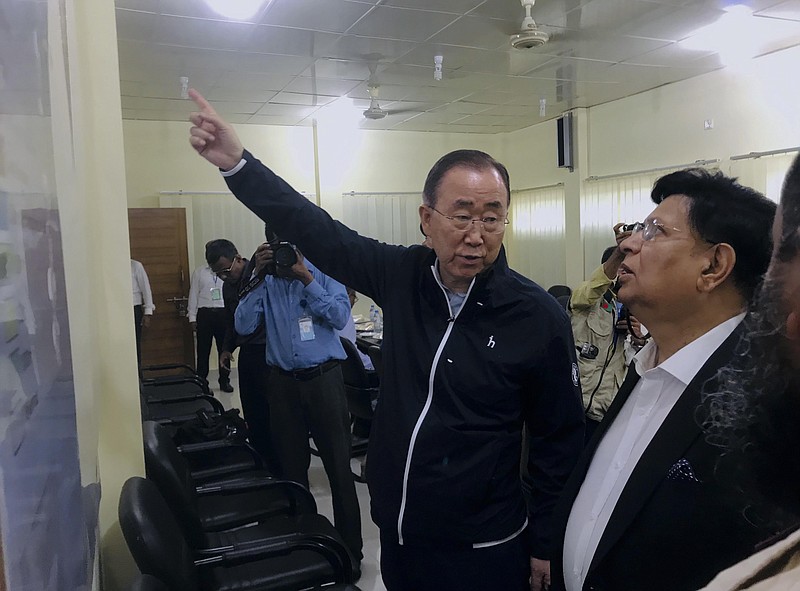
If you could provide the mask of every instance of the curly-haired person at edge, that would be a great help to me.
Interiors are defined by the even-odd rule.
[[[721,573],[706,587],[705,591],[784,591],[797,588],[800,580],[800,447],[800,156],[794,160],[785,181],[773,231],[774,247],[769,269],[747,319],[733,359],[717,376],[719,384],[715,391],[706,393],[702,411],[707,440],[725,450],[717,469],[718,476],[734,483],[741,490],[744,513],[753,521],[766,522],[781,533],[760,547],[757,553]]]

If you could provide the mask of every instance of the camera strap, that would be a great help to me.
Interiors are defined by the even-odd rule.
[[[263,282],[263,278],[258,276],[259,275],[255,275],[239,290],[238,295],[239,301],[243,298],[257,287]]]

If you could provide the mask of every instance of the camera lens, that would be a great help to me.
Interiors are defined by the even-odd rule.
[[[287,243],[282,243],[277,246],[274,251],[274,256],[275,264],[282,267],[292,267],[297,261],[297,257],[293,247]]]

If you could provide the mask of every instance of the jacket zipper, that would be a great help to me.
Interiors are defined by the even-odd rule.
[[[397,526],[399,544],[403,545],[402,527],[407,498],[408,479],[410,470],[412,457],[418,433],[432,403],[434,378],[441,354],[452,330],[455,320],[465,306],[475,282],[474,277],[458,312],[454,316],[446,289],[442,283],[434,265],[431,270],[437,283],[441,289],[448,307],[449,318],[448,325],[435,354],[429,376],[427,399],[413,430],[408,449],[404,472],[402,494]]]

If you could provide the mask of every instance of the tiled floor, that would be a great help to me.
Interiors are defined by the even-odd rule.
[[[363,591],[386,591],[379,570],[379,531],[370,518],[370,498],[366,484],[355,483],[361,511],[363,545],[362,576],[357,585]],[[332,505],[330,489],[326,474],[319,458],[312,456],[309,478],[312,493],[316,499],[319,513],[326,516],[333,522]],[[215,395],[226,408],[241,408],[238,391],[238,378],[235,369],[231,375],[231,382],[234,388],[234,392],[230,394],[221,392],[217,387],[218,374],[213,370],[208,378]],[[359,469],[358,460],[352,460],[353,470],[358,473]]]

